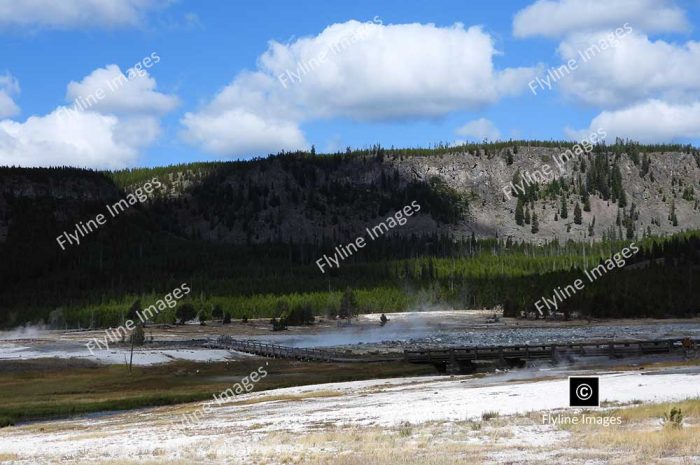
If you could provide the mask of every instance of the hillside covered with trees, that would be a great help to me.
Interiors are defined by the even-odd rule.
[[[42,320],[55,326],[92,327],[120,324],[136,298],[146,305],[187,281],[193,290],[186,302],[206,318],[217,308],[234,318],[277,317],[285,309],[318,315],[338,314],[348,287],[353,291],[359,311],[384,312],[435,307],[478,308],[502,305],[509,316],[534,311],[534,302],[636,241],[641,249],[622,270],[614,270],[560,306],[563,311],[598,317],[697,315],[700,300],[699,209],[696,191],[700,188],[700,152],[689,146],[644,146],[622,141],[612,146],[597,145],[590,153],[571,161],[562,174],[547,182],[527,184],[523,192],[509,187],[572,145],[561,142],[515,142],[420,149],[387,149],[380,146],[339,154],[292,153],[252,161],[204,163],[106,173],[68,168],[42,169],[0,168],[0,324],[6,327]],[[420,212],[343,261],[342,265],[322,273],[314,262],[414,201],[421,206]],[[161,185],[154,193],[64,251],[55,237],[103,211],[156,177]],[[167,309],[155,321],[174,323],[175,309]]]

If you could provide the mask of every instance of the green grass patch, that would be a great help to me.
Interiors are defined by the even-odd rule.
[[[255,392],[302,385],[419,375],[434,374],[433,367],[399,363],[345,364],[327,364],[278,360],[254,359],[231,363],[176,362],[165,365],[134,368],[131,375],[124,365],[70,368],[30,363],[13,365],[14,371],[0,373],[0,391],[4,392],[0,400],[0,426],[8,426],[20,422],[45,419],[63,418],[90,413],[125,410],[206,400],[230,387],[266,363],[267,377],[255,384]]]

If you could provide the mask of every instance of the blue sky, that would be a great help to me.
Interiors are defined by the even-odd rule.
[[[62,0],[0,1],[0,165],[46,166],[59,164],[105,168],[160,165],[201,160],[237,159],[314,145],[321,152],[380,143],[385,146],[428,146],[440,142],[489,139],[577,139],[603,126],[609,136],[629,137],[646,142],[684,142],[696,144],[700,138],[700,46],[695,26],[700,8],[697,2],[661,0],[433,1],[272,1]],[[549,89],[530,90],[531,82],[619,28],[627,24],[630,31],[616,39],[616,44],[572,69]],[[106,76],[117,77],[154,52],[160,59],[142,76],[136,76],[95,105],[63,118],[59,106],[69,107],[104,86]],[[343,49],[318,65],[308,66],[299,82],[281,81],[279,75],[342,43]]]

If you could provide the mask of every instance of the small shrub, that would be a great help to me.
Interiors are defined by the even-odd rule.
[[[499,412],[495,411],[487,411],[483,413],[482,414],[482,419],[483,421],[487,421],[491,419],[497,418],[499,416]]]
[[[223,318],[224,312],[222,306],[219,304],[217,304],[213,307],[212,312],[212,318],[217,320]]]
[[[284,319],[287,325],[292,326],[312,325],[315,321],[315,318],[313,312],[309,304],[305,304],[300,306],[296,306],[290,310],[286,312],[281,315],[280,319]]]
[[[278,319],[276,318],[272,318],[270,322],[272,325],[272,329],[273,331],[277,331],[286,330],[287,328],[287,324],[285,319],[283,318]]]
[[[145,342],[145,334],[144,329],[142,325],[137,325],[132,332],[130,337],[133,342],[134,345],[138,346],[142,346]]]
[[[179,321],[179,324],[184,324],[188,321],[193,319],[197,315],[196,310],[191,303],[184,303],[179,305],[176,311],[176,316]]]
[[[49,324],[52,329],[64,329],[66,325],[66,321],[63,310],[60,307],[50,312],[49,319]]]
[[[134,321],[138,319],[138,314],[143,311],[142,310],[140,300],[136,300],[132,305],[127,313],[126,319]]]
[[[678,429],[682,428],[683,424],[683,415],[681,409],[674,406],[668,414],[664,414],[663,421],[665,427],[673,428]]]

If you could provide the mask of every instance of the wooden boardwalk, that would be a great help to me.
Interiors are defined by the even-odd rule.
[[[474,370],[474,362],[499,361],[512,366],[523,366],[527,360],[549,360],[555,362],[564,359],[572,360],[579,357],[601,357],[620,358],[628,356],[658,354],[681,353],[685,352],[684,339],[666,339],[664,340],[638,341],[634,342],[582,343],[531,345],[520,345],[485,347],[460,347],[436,349],[420,349],[404,350],[404,356],[405,360],[412,363],[432,364],[442,371],[462,372]],[[698,347],[699,340],[691,340],[694,347]],[[689,340],[685,339],[686,345]]]
[[[347,351],[340,351],[329,348],[299,348],[261,342],[253,340],[240,340],[227,336],[220,336],[215,343],[208,343],[206,347],[242,352],[265,357],[318,362],[357,363],[400,361],[419,364],[432,364],[441,372],[469,372],[475,370],[475,363],[484,362],[501,362],[513,367],[522,366],[529,360],[546,360],[554,362],[582,357],[602,357],[619,358],[628,356],[679,353],[685,352],[684,339],[669,339],[631,342],[627,341],[614,341],[606,343],[583,343],[497,346],[487,347],[460,347],[408,349],[401,354],[357,355]],[[700,340],[685,339],[686,344],[691,341],[695,348],[700,344]]]
[[[347,352],[323,348],[298,348],[260,342],[253,340],[240,340],[234,339],[229,336],[220,336],[215,344],[206,345],[211,348],[225,349],[257,355],[270,358],[280,358],[304,361],[329,362],[349,363],[360,362],[399,361],[402,359],[401,355],[389,356],[391,355],[375,356],[360,356]]]

